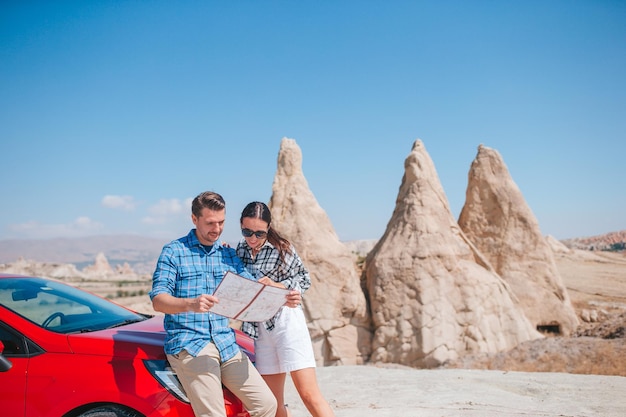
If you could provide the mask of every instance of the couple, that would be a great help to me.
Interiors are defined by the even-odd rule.
[[[191,209],[194,228],[187,235],[164,246],[157,263],[150,295],[155,311],[165,313],[164,323],[166,332],[165,351],[186,392],[196,416],[225,416],[222,388],[222,383],[240,399],[252,417],[285,417],[290,415],[284,403],[284,385],[288,371],[299,394],[312,416],[334,416],[333,411],[322,395],[317,384],[312,346],[301,305],[301,293],[311,286],[309,274],[290,242],[285,239],[272,227],[270,211],[265,204],[258,202],[249,203],[242,212],[240,223],[244,238],[235,250],[222,244],[219,240],[225,221],[225,201],[218,193],[204,191],[193,200]],[[239,349],[228,318],[211,313],[211,306],[220,301],[211,295],[228,270],[250,279],[257,279],[264,284],[290,289],[285,305],[274,318],[264,323],[244,323],[241,329],[255,339],[256,368]]]

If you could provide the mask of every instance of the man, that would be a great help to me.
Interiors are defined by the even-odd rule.
[[[212,295],[228,270],[248,278],[254,279],[245,268],[233,249],[222,244],[219,240],[225,221],[225,201],[218,193],[205,192],[198,195],[192,202],[192,221],[195,226],[188,235],[165,245],[158,260],[150,294],[154,310],[165,313],[164,324],[167,333],[164,347],[167,357],[183,386],[196,416],[225,417],[225,410],[222,391],[222,383],[239,398],[252,417],[274,417],[277,406],[275,397],[246,355],[240,351],[228,318],[212,313],[211,308],[220,301]],[[300,295],[296,290],[287,296],[286,305],[293,307],[300,303]]]

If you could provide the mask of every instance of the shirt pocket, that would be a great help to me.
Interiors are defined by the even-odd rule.
[[[212,269],[211,274],[212,279],[207,281],[207,285],[208,293],[211,294],[214,292],[225,276],[226,272],[231,272],[237,274],[236,270],[232,270],[227,268],[216,267]]]
[[[179,268],[179,276],[177,282],[177,291],[178,297],[185,298],[190,298],[199,296],[199,295],[207,293],[207,285],[206,272],[195,266],[192,265]]]

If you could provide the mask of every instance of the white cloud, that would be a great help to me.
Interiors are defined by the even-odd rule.
[[[10,231],[16,233],[19,238],[32,238],[37,239],[61,237],[78,237],[90,235],[103,230],[103,225],[87,217],[77,217],[73,222],[62,224],[43,224],[36,221],[32,221],[24,223],[11,225],[8,227]]]
[[[115,209],[120,209],[128,211],[135,210],[136,204],[133,197],[129,196],[105,195],[102,200],[101,204],[105,207]]]
[[[141,219],[141,222],[145,224],[153,225],[158,224],[163,224],[167,221],[166,220],[165,218],[151,217],[153,216],[146,216]]]
[[[183,203],[178,199],[162,199],[148,209],[150,214],[142,219],[142,223],[149,224],[163,224],[175,219],[179,219],[184,216],[190,216],[191,199],[186,199]]]
[[[183,205],[179,199],[161,199],[158,203],[153,206],[149,208],[150,213],[157,215],[165,216],[175,214],[180,214],[183,210]]]

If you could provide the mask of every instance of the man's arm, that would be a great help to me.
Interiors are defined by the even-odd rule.
[[[198,312],[196,313],[208,312],[213,306],[215,304],[219,302],[217,298],[211,295],[203,294],[196,298],[178,298],[166,293],[161,293],[154,296],[152,300],[153,310],[167,314],[174,314],[188,312]]]

